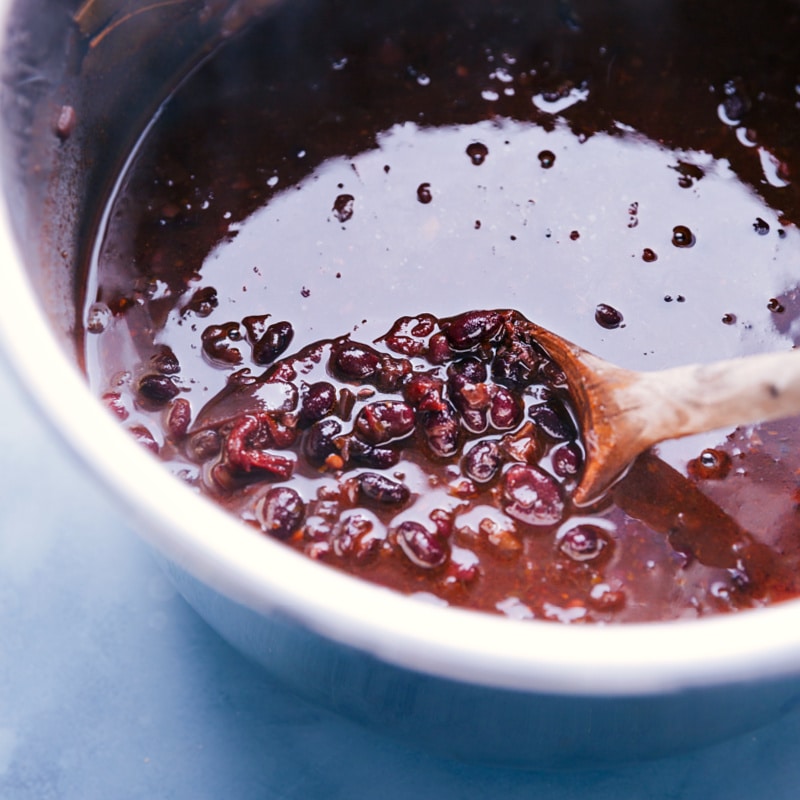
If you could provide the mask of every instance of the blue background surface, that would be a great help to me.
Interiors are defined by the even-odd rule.
[[[537,800],[707,798],[788,800],[800,796],[800,712],[794,712],[769,727],[710,748],[679,757],[599,771],[555,774],[504,770],[436,758],[381,737],[290,695],[218,638],[173,590],[123,515],[51,433],[0,362],[0,463],[0,797],[4,800],[120,800],[149,798],[181,800],[283,798],[294,800],[399,800],[407,798]]]

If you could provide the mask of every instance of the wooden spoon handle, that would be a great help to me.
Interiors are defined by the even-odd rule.
[[[657,372],[643,373],[620,391],[626,394],[628,407],[637,406],[642,418],[643,439],[652,445],[662,440],[716,429],[788,417],[800,413],[800,351],[765,354],[705,364],[689,365]]]

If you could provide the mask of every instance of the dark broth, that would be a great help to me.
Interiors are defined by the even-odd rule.
[[[510,308],[621,365],[644,370],[793,347],[800,329],[800,196],[795,179],[800,169],[800,12],[790,3],[661,3],[612,7],[555,1],[546,3],[476,2],[405,3],[395,7],[363,2],[292,2],[218,51],[176,91],[147,130],[108,204],[86,277],[86,365],[92,384],[122,420],[179,477],[198,487],[259,532],[278,530],[265,520],[271,490],[297,488],[304,512],[279,537],[308,555],[408,594],[509,615],[572,622],[672,619],[757,606],[800,594],[797,419],[667,443],[641,459],[603,503],[580,514],[569,508],[569,492],[578,475],[559,476],[565,511],[556,519],[534,524],[508,513],[508,472],[521,462],[553,474],[553,451],[566,441],[580,458],[579,437],[539,434],[544,450],[535,457],[509,453],[485,486],[465,485],[464,455],[477,441],[497,441],[535,422],[542,389],[503,379],[491,383],[526,395],[514,424],[465,433],[453,457],[427,451],[417,425],[395,463],[318,461],[289,476],[262,471],[219,478],[227,440],[238,424],[234,416],[201,425],[222,395],[251,395],[269,370],[312,345],[345,336],[394,358],[403,355],[378,342],[403,317],[442,319],[472,311]],[[354,409],[329,411],[349,432],[365,404],[404,396],[400,385],[375,397],[375,380],[333,374],[324,361],[297,391],[328,380],[358,397]],[[391,502],[362,501],[361,488],[366,472],[400,484],[410,493]],[[416,551],[405,520],[424,527],[432,542]],[[271,450],[264,431],[248,434],[248,448]],[[439,374],[478,351],[454,349]],[[272,324],[271,352],[253,348]],[[425,357],[410,364],[415,373],[439,368]]]

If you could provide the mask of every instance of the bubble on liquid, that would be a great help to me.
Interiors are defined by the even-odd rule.
[[[789,185],[787,165],[772,154],[763,147],[758,147],[758,153],[763,173],[766,180],[771,186],[778,188],[783,188]]]
[[[696,241],[694,234],[686,225],[678,225],[673,228],[672,242],[675,247],[682,248],[688,248],[693,247]]]
[[[489,152],[488,147],[484,144],[480,142],[471,142],[466,149],[466,153],[474,165],[478,166],[483,164]]]
[[[720,103],[717,108],[717,117],[726,125],[733,127],[738,125],[741,119],[737,118],[733,118],[729,116],[724,103]]]
[[[707,448],[702,451],[699,457],[690,461],[687,465],[687,472],[691,478],[703,480],[723,480],[729,473],[733,463],[729,454],[722,450],[711,448]]]
[[[736,129],[736,138],[739,143],[748,148],[756,146],[757,141],[755,132],[751,129],[741,126]]]
[[[109,307],[104,303],[98,302],[91,305],[88,311],[86,326],[88,332],[94,334],[99,334],[105,331],[112,318],[112,313]]]
[[[752,103],[742,80],[737,78],[726,81],[723,87],[723,99],[717,109],[718,116],[723,123],[730,126],[736,126],[751,108]]]
[[[503,67],[499,67],[491,73],[490,72],[489,78],[497,80],[503,83],[511,83],[514,79],[512,74],[507,70]]]
[[[557,114],[580,102],[587,100],[589,96],[589,89],[581,89],[574,87],[566,91],[560,92],[551,92],[536,94],[532,99],[533,104],[542,111],[553,114]]]
[[[421,72],[417,77],[417,81],[418,85],[423,86],[427,86],[430,84],[431,80],[429,76]]]
[[[599,559],[611,545],[611,540],[606,531],[599,526],[587,524],[578,524],[560,534],[559,550],[574,561],[583,562]]]
[[[551,168],[555,162],[556,158],[555,154],[549,150],[544,150],[538,153],[538,158],[542,168],[547,169]]]
[[[349,194],[341,194],[335,199],[332,210],[334,215],[339,221],[343,223],[350,220],[353,216],[354,212],[354,197]]]
[[[500,96],[498,92],[493,90],[487,89],[481,92],[481,97],[488,102],[494,102],[498,100]]]

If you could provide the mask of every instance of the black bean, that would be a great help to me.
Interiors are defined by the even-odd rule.
[[[445,564],[449,557],[449,547],[447,541],[438,535],[430,531],[418,522],[412,521],[403,521],[394,531],[395,540],[403,553],[414,565],[426,569],[431,569],[439,567]]]
[[[220,325],[213,325],[206,328],[203,332],[201,337],[203,354],[213,363],[223,365],[237,365],[243,361],[241,351],[234,345],[242,339],[239,323],[231,322]]]
[[[492,364],[492,376],[496,381],[517,386],[524,386],[530,383],[536,375],[541,358],[529,345],[515,340],[509,345],[500,348]]]
[[[359,438],[372,445],[384,444],[406,438],[414,431],[415,423],[415,413],[411,406],[401,401],[387,400],[372,403],[361,409],[356,419],[354,429]]]
[[[332,412],[337,398],[336,391],[333,385],[327,382],[321,381],[306,387],[302,395],[300,407],[301,424],[306,426],[323,418]]]
[[[218,432],[212,429],[207,429],[194,434],[187,443],[186,448],[187,454],[190,459],[198,463],[202,463],[210,459],[219,454],[221,448],[222,440]]]
[[[551,453],[551,458],[552,468],[556,475],[562,478],[570,478],[575,477],[579,473],[583,463],[583,454],[579,445],[575,442],[567,442],[555,447]]]
[[[400,458],[400,451],[393,447],[374,446],[366,443],[355,436],[349,436],[347,440],[346,452],[349,459],[365,466],[377,469],[386,469],[397,464]]]
[[[488,440],[476,443],[465,455],[463,465],[464,472],[470,479],[480,484],[488,483],[498,474],[503,461],[502,452],[497,442]]]
[[[403,396],[412,406],[422,411],[433,411],[442,409],[446,405],[442,396],[444,385],[443,381],[436,377],[427,373],[416,373],[405,384],[403,388]]]
[[[173,439],[181,439],[186,435],[191,421],[191,405],[187,399],[178,397],[174,400],[168,411],[165,425],[168,435]]]
[[[374,381],[375,386],[381,391],[389,393],[393,393],[399,390],[412,371],[412,367],[411,362],[406,359],[397,359],[387,355],[382,355],[378,371]]]
[[[256,507],[256,516],[264,532],[278,539],[283,540],[289,539],[301,526],[305,515],[305,506],[297,491],[289,487],[275,487],[266,492],[262,500]]]
[[[180,391],[171,378],[165,375],[157,374],[149,374],[142,377],[138,384],[138,391],[139,395],[147,404],[158,407],[163,406],[178,395]]]
[[[538,428],[555,441],[562,441],[575,439],[577,435],[575,426],[565,409],[556,400],[529,408],[528,415],[534,421]]]
[[[623,315],[619,310],[607,304],[601,303],[596,306],[595,313],[595,320],[600,326],[606,329],[617,329],[623,322]]]
[[[493,427],[498,430],[505,431],[513,429],[521,422],[523,415],[522,402],[519,397],[504,387],[497,386],[491,401],[490,412],[490,420]]]
[[[352,558],[359,564],[365,564],[373,560],[378,553],[382,541],[378,536],[372,535],[373,523],[361,514],[354,513],[345,518],[336,529],[333,544],[334,551],[339,557]]]
[[[610,546],[610,539],[607,532],[595,525],[579,524],[567,531],[560,540],[559,549],[566,555],[576,561],[583,562],[597,559]]]
[[[547,359],[540,366],[539,371],[542,378],[550,387],[566,387],[568,382],[566,374],[560,366],[554,361]]]
[[[430,451],[435,457],[444,458],[449,458],[457,453],[460,441],[459,425],[454,412],[447,406],[438,411],[426,412],[423,416],[421,424],[422,431]]]
[[[363,473],[357,477],[360,496],[364,501],[381,506],[400,506],[406,503],[410,498],[410,489],[404,484],[377,473]]]
[[[369,346],[347,340],[334,348],[331,357],[331,367],[335,375],[344,380],[351,380],[356,381],[373,379],[379,370],[381,362],[380,354]]]
[[[491,389],[485,382],[488,376],[486,365],[478,359],[468,358],[452,363],[448,369],[448,392],[453,404],[460,414],[462,424],[471,432],[478,434],[485,432],[488,427],[488,414],[492,399]]]
[[[556,524],[563,518],[565,508],[560,486],[554,478],[539,468],[521,464],[515,464],[504,474],[504,496],[507,502],[505,509],[509,515],[525,523],[536,526],[544,526]]]
[[[453,351],[447,338],[443,333],[437,333],[430,337],[428,345],[427,358],[430,363],[437,365],[441,365],[446,363],[452,359],[453,355]]]
[[[154,370],[164,375],[173,375],[179,373],[181,369],[180,364],[177,357],[171,348],[163,344],[156,353],[151,358],[150,362]]]
[[[488,372],[486,364],[482,361],[474,357],[466,357],[453,362],[447,368],[448,384],[453,392],[457,392],[467,384],[475,384],[484,383],[488,377]]]
[[[447,339],[448,343],[457,351],[468,351],[490,342],[498,337],[502,330],[503,319],[499,313],[494,311],[472,311],[441,321],[440,326]]]
[[[286,351],[294,336],[293,326],[288,322],[280,321],[269,326],[253,348],[253,361],[259,365],[266,365],[271,363]]]
[[[462,425],[472,434],[481,434],[486,432],[489,426],[489,417],[488,410],[484,408],[477,408],[461,407],[459,411]]]
[[[314,423],[305,434],[303,449],[306,457],[310,463],[316,466],[323,466],[328,456],[340,453],[335,440],[342,434],[342,426],[336,419],[328,418]]]

